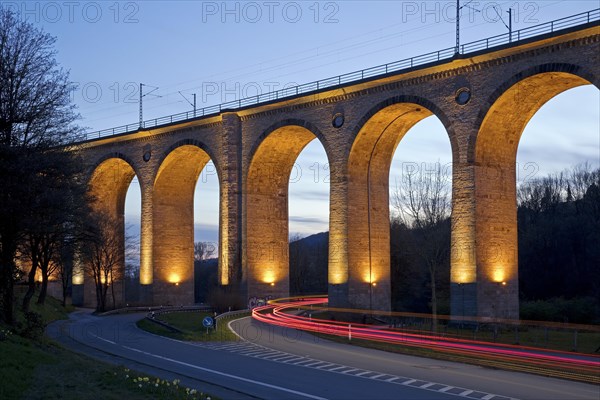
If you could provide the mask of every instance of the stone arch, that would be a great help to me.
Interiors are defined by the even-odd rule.
[[[453,124],[450,119],[442,109],[435,103],[423,97],[410,95],[398,95],[387,99],[370,108],[358,121],[352,129],[352,134],[355,142],[358,135],[368,121],[378,113],[390,106],[398,104],[413,104],[424,109],[430,111],[429,115],[433,115],[440,120],[445,129],[448,134],[454,159],[458,159],[458,155],[459,147],[454,134]]]
[[[96,211],[104,213],[116,221],[119,230],[114,233],[120,241],[124,253],[125,249],[125,221],[124,217],[125,201],[129,186],[136,173],[132,165],[125,156],[119,153],[111,153],[100,158],[89,170],[89,176],[88,189],[93,199],[92,208]],[[84,284],[84,304],[90,305],[95,296],[92,282],[88,279],[83,279],[84,273],[76,266],[73,275],[73,284]],[[113,283],[115,292],[116,307],[123,303],[123,281],[117,281]],[[118,265],[117,270],[124,272],[125,265]],[[122,273],[117,273],[117,276],[122,276]]]
[[[353,306],[386,310],[391,308],[390,267],[389,183],[389,173],[392,159],[397,146],[405,135],[415,124],[432,115],[436,115],[445,127],[449,126],[448,120],[438,107],[426,100],[412,96],[398,96],[389,99],[373,107],[359,122],[356,135],[350,151],[348,166],[348,216],[348,270],[349,295]],[[458,150],[450,134],[453,155]]]
[[[174,151],[178,148],[184,146],[193,146],[198,148],[205,152],[213,163],[214,164],[218,174],[220,175],[220,165],[218,157],[216,157],[216,154],[211,147],[198,140],[190,138],[186,138],[178,141],[174,143],[164,150],[161,154],[157,164],[155,176],[157,176],[165,159]]]
[[[305,146],[317,137],[328,153],[321,134],[311,123],[295,120],[285,120],[271,126],[256,141],[251,154],[246,176],[245,235],[243,278],[247,285],[249,297],[263,296],[284,297],[289,295],[288,191],[290,176],[294,163]]]
[[[193,140],[183,140],[173,145],[163,153],[154,181],[153,192],[153,258],[154,268],[153,295],[155,304],[172,305],[193,304],[194,298],[194,195],[196,184],[200,174],[211,158],[202,145]]]
[[[593,76],[580,67],[568,64],[544,64],[521,72],[500,86],[488,102],[489,106],[480,116],[480,127],[470,152],[475,168],[475,250],[477,289],[477,315],[506,318],[519,318],[518,284],[518,253],[516,187],[516,157],[521,134],[532,117],[545,103],[562,92],[580,86],[590,84]]]
[[[295,126],[304,128],[312,133],[317,138],[318,138],[325,150],[328,156],[330,153],[329,144],[326,138],[317,126],[310,122],[305,120],[290,118],[292,119],[287,119],[281,120],[271,125],[260,135],[256,139],[253,144],[249,154],[249,159],[252,160],[257,150],[268,136],[275,131],[281,128],[289,126]]]
[[[471,137],[469,141],[468,158],[469,162],[476,162],[476,150],[481,130],[485,120],[489,120],[493,113],[497,113],[499,108],[504,108],[508,106],[499,107],[499,102],[502,98],[504,102],[513,101],[513,110],[517,108],[517,102],[527,99],[528,87],[539,87],[541,91],[536,96],[537,105],[528,104],[531,108],[526,115],[522,115],[522,128],[519,133],[520,134],[534,114],[548,101],[562,92],[575,87],[590,84],[600,88],[600,75],[596,74],[581,66],[564,63],[550,63],[530,67],[514,75],[498,86],[485,102],[475,121],[475,125],[480,127],[476,137]],[[559,84],[565,85],[563,90],[559,90]],[[551,83],[557,77],[562,81]]]

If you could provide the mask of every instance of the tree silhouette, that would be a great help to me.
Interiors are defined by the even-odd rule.
[[[74,88],[67,73],[59,67],[55,58],[55,38],[36,28],[11,10],[0,7],[0,188],[0,284],[0,318],[8,323],[14,323],[14,283],[18,273],[17,256],[26,236],[27,215],[35,205],[32,193],[39,192],[39,187],[33,187],[42,180],[34,178],[42,176],[38,161],[44,157],[44,153],[55,146],[66,143],[79,130],[73,123],[78,117],[71,103],[70,94]]]

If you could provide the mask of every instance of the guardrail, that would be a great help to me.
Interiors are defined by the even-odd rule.
[[[202,117],[217,115],[225,110],[234,110],[310,93],[347,84],[356,83],[364,80],[396,73],[432,63],[451,59],[457,55],[456,46],[385,64],[316,81],[296,86],[210,106],[195,110],[152,119],[144,121],[84,134],[74,138],[74,143],[91,140],[123,134]],[[458,53],[463,56],[511,43],[517,43],[524,40],[574,27],[600,22],[600,8],[514,31],[478,40],[461,45]]]
[[[212,309],[208,306],[135,306],[133,307],[126,307],[112,310],[108,311],[98,314],[100,316],[105,316],[124,313],[147,312],[165,311],[165,312],[193,310],[201,310],[205,309],[208,310]]]
[[[247,309],[243,309],[245,310],[239,310],[226,312],[221,314],[216,317],[216,320],[227,319],[246,314],[250,315],[251,310]]]

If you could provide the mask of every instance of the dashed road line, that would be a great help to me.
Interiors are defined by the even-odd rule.
[[[359,371],[359,369],[353,368],[350,369],[345,371],[343,371],[340,373],[347,374],[354,371]]]
[[[317,369],[323,369],[333,366],[337,365],[338,364],[327,363],[326,364],[321,366],[317,367]],[[330,371],[330,369],[327,369],[325,370]]]
[[[234,332],[246,346],[241,346],[226,350],[237,354],[296,366],[322,370],[328,372],[353,376],[363,379],[369,379],[387,383],[408,386],[418,389],[454,396],[465,398],[470,398],[480,400],[518,400],[518,399],[505,396],[462,388],[439,383],[415,379],[399,376],[393,376],[390,374],[351,367],[339,364],[329,363],[324,361],[292,354],[280,351],[276,351],[267,347],[248,342],[235,332]],[[217,350],[218,346],[206,346],[210,348]]]

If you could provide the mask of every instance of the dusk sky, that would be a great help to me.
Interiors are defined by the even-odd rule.
[[[116,1],[98,2],[6,2],[2,5],[21,11],[25,17],[57,38],[58,60],[80,86],[72,96],[82,117],[80,124],[93,131],[136,122],[138,117],[139,82],[159,88],[154,93],[162,97],[144,97],[144,120],[191,110],[188,100],[196,93],[198,108],[341,74],[454,46],[455,38],[455,1],[348,1],[326,2],[305,1],[289,2]],[[596,168],[600,163],[600,95],[597,87],[587,86],[570,90],[554,98],[535,115],[523,134],[518,155],[519,176],[542,176],[588,160]],[[461,20],[461,43],[507,32],[497,12],[507,21],[508,6],[514,9],[513,29],[518,29],[600,7],[599,0],[584,1],[473,1],[464,8]],[[319,141],[313,141],[300,155],[290,183],[290,232],[305,235],[328,230],[329,190],[327,160]],[[413,128],[398,146],[390,175],[391,188],[400,175],[403,163],[451,162],[450,144],[444,128],[436,117],[430,117]],[[196,240],[216,242],[218,229],[218,181],[216,175],[204,172],[197,186],[195,210]],[[140,200],[138,183],[135,179],[127,196],[126,213],[128,224],[139,224]]]

